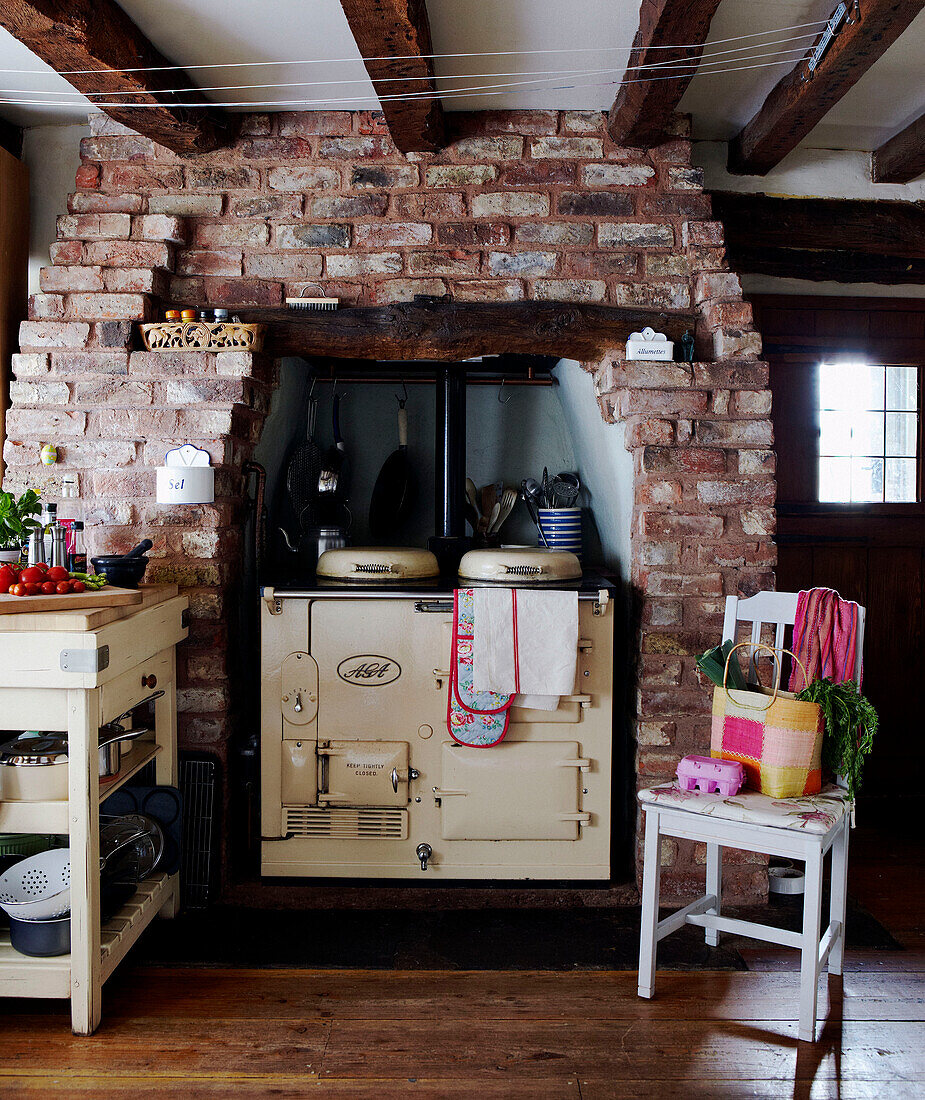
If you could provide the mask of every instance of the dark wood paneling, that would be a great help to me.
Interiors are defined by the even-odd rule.
[[[868,599],[868,552],[867,547],[831,545],[818,545],[813,547],[813,585],[819,587],[829,587],[837,590],[843,598],[859,602],[866,607]]]
[[[798,297],[767,296],[753,303],[766,348],[816,340],[819,350],[783,356],[769,351],[770,382],[774,398],[773,416],[778,455],[779,496],[777,585],[780,590],[793,591],[818,586],[836,588],[845,598],[858,600],[867,607],[864,691],[878,709],[882,728],[865,774],[865,796],[889,796],[895,791],[897,776],[917,777],[925,772],[925,739],[921,735],[925,698],[925,509],[922,505],[823,506],[814,501],[816,468],[815,393],[808,380],[814,377],[813,365],[825,356],[859,343],[875,360],[890,362],[898,341],[904,346],[904,362],[925,364],[925,303],[906,300],[825,299],[814,303]]]
[[[776,435],[778,452],[785,454],[785,459],[778,462],[778,498],[779,502],[802,501],[812,498],[817,479],[817,419],[815,410],[816,373],[811,364],[803,362],[791,363],[776,363],[770,377],[774,425],[785,425],[780,436]]]
[[[868,551],[867,605],[870,609],[865,647],[865,690],[878,710],[881,722],[881,738],[871,759],[866,779],[873,791],[888,791],[899,775],[922,776],[925,765],[925,739],[922,735],[923,717],[923,654],[925,614],[923,551],[916,548],[873,548]]]

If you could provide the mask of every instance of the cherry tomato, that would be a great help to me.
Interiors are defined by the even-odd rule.
[[[35,564],[35,568],[36,568],[43,572],[47,572],[48,568],[49,568],[46,562],[39,562]]]
[[[46,577],[47,580],[56,582],[69,580],[69,573],[63,566],[53,566],[47,570]]]
[[[42,583],[45,579],[43,571],[36,566],[30,566],[23,570],[20,576],[20,580],[24,583]]]
[[[52,595],[56,593],[56,583],[53,581],[45,581],[40,586],[43,594]]]
[[[41,585],[37,583],[28,583],[28,582],[21,586],[25,589],[25,594],[31,596],[40,594],[41,590]]]
[[[68,581],[59,581],[56,585],[56,592],[61,595],[70,593],[72,590],[71,586],[72,582]]]
[[[86,590],[85,582],[75,579],[70,581],[70,590],[75,593],[80,593]]]
[[[23,596],[27,595],[26,588],[26,584],[18,583],[11,587],[10,592],[12,595],[19,596]]]

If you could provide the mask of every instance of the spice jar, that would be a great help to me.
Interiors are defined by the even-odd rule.
[[[194,309],[185,309],[181,311],[181,319],[184,321],[194,321],[197,317],[197,311]]]

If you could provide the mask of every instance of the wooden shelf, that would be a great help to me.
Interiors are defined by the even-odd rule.
[[[59,834],[68,834],[68,800],[51,800],[47,801],[0,801],[0,832]],[[108,796],[128,781],[161,751],[161,747],[153,742],[142,741],[133,743],[131,750],[126,752],[118,776],[100,786],[100,802],[104,801]]]
[[[100,784],[100,799],[101,803],[138,773],[141,769],[161,752],[161,746],[149,741],[137,741],[132,744],[132,749],[123,756],[119,773],[115,778]]]
[[[168,899],[172,890],[178,887],[178,877],[161,874],[152,876],[140,884],[135,894],[103,927],[101,939],[102,963],[102,981],[106,981],[144,930]]]
[[[176,884],[177,877],[161,874],[150,877],[140,884],[134,896],[103,926],[101,934],[102,981],[109,977],[169,897]],[[66,998],[70,996],[70,955],[43,958],[22,955],[11,946],[8,930],[0,933],[0,996]]]

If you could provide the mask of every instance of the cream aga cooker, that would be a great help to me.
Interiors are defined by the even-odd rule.
[[[434,880],[607,880],[610,875],[613,707],[613,588],[609,581],[581,574],[573,556],[542,551],[474,553],[464,557],[457,585],[551,586],[576,589],[579,601],[579,659],[574,689],[553,712],[513,708],[507,737],[493,748],[476,748],[455,744],[446,729],[453,612],[453,582],[440,581],[434,559],[427,551],[347,548],[326,553],[310,586],[263,588],[261,606],[261,868],[264,876]]]

